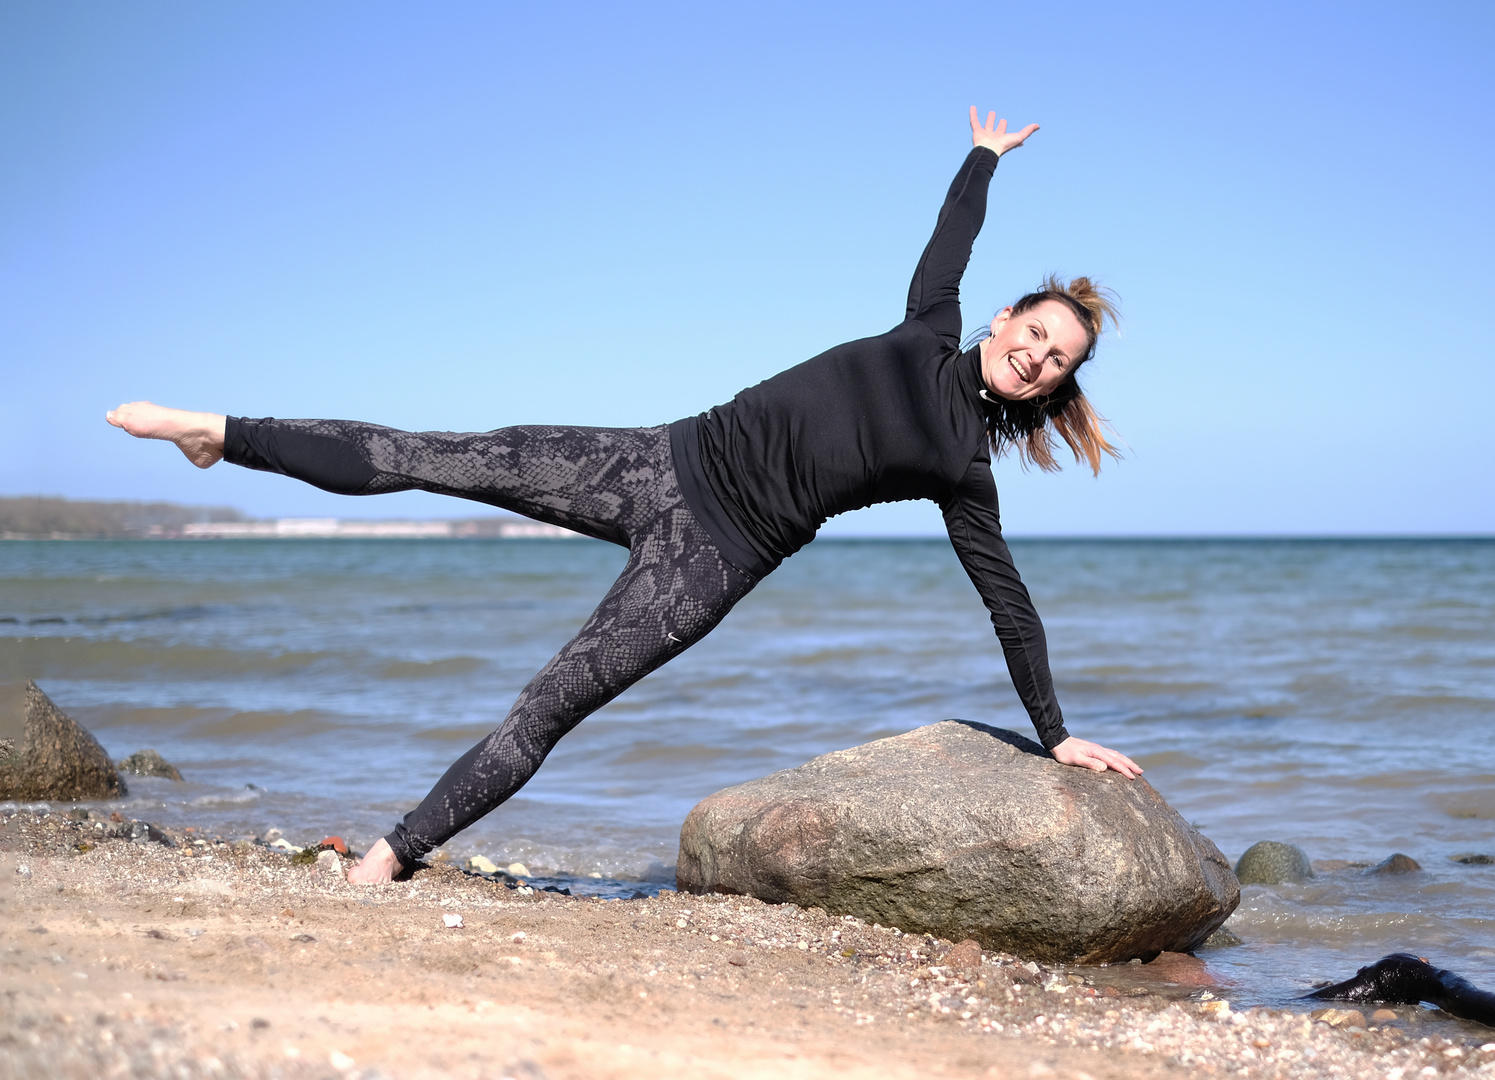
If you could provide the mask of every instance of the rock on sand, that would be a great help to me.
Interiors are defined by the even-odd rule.
[[[947,721],[814,759],[805,765],[720,791],[697,804],[683,824],[677,874],[681,891],[746,894],[772,902],[793,902],[900,928],[1048,961],[1099,963],[1197,948],[1236,908],[1240,891],[1229,865],[1215,845],[1186,823],[1145,780],[1063,766],[1022,735],[966,721]]]
[[[0,799],[93,799],[119,797],[127,793],[126,785],[102,747],[87,730],[58,708],[34,682],[28,681],[24,687],[0,687]]]

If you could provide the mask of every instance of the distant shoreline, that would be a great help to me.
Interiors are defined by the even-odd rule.
[[[575,539],[581,534],[505,512],[466,518],[392,519],[350,519],[326,517],[254,518],[232,507],[194,506],[165,502],[71,500],[52,496],[0,496],[0,541],[268,539]],[[1008,541],[1068,544],[1101,543],[1280,543],[1495,542],[1495,534],[1324,533],[1316,534],[1034,534],[1007,532]],[[837,543],[924,542],[946,538],[940,531],[921,534],[844,534],[829,530],[817,539]]]
[[[164,502],[89,502],[42,496],[0,497],[0,540],[86,540],[164,539],[169,540],[274,539],[560,539],[579,537],[579,533],[507,513],[460,519],[417,519],[353,520],[325,517],[256,519],[230,507],[196,507]]]

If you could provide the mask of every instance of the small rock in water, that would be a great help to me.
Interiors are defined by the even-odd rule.
[[[463,927],[463,918],[460,914],[450,913],[443,914],[443,921],[446,928],[455,929]]]
[[[1452,856],[1453,861],[1467,865],[1495,865],[1495,855],[1475,853]]]
[[[1409,856],[1400,853],[1396,853],[1367,870],[1367,874],[1401,874],[1422,871],[1421,865]]]
[[[1261,841],[1246,850],[1235,867],[1235,874],[1241,885],[1254,884],[1274,885],[1286,882],[1295,883],[1312,878],[1314,873],[1306,853],[1295,845],[1271,841]]]
[[[1351,1009],[1343,1010],[1334,1008],[1316,1010],[1310,1014],[1311,1019],[1323,1022],[1333,1027],[1358,1027],[1363,1029],[1368,1025],[1364,1015],[1359,1009]]]
[[[961,970],[973,970],[979,968],[982,962],[982,953],[979,943],[972,939],[966,939],[950,949],[942,959],[942,965]]]
[[[469,869],[479,873],[492,874],[499,872],[500,868],[490,860],[481,855],[475,855],[468,860],[467,864]]]
[[[512,875],[518,877],[528,878],[532,876],[528,868],[521,862],[515,862],[508,865],[507,872]]]
[[[182,777],[178,769],[167,761],[155,749],[143,749],[118,762],[119,771],[142,776],[158,777],[181,782]]]
[[[1223,948],[1239,946],[1244,944],[1243,939],[1226,927],[1221,927],[1212,934],[1203,944],[1202,948]]]
[[[1311,861],[1311,868],[1316,873],[1332,873],[1348,869],[1363,869],[1369,867],[1370,863],[1339,859],[1316,859]]]
[[[1159,976],[1171,983],[1189,986],[1212,986],[1216,984],[1215,978],[1211,975],[1205,962],[1188,954],[1164,951],[1153,960],[1144,966],[1143,970],[1155,976]]]
[[[1385,1008],[1381,1008],[1374,1011],[1371,1017],[1372,1022],[1378,1024],[1382,1024],[1398,1020],[1398,1014],[1393,1010]]]

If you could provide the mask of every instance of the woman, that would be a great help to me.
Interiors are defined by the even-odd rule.
[[[989,113],[984,128],[971,108],[973,148],[953,183],[912,281],[905,321],[884,335],[844,344],[741,393],[730,403],[664,427],[649,429],[518,427],[477,434],[409,433],[357,422],[252,420],[131,403],[108,414],[108,421],[135,436],[171,440],[200,468],[221,460],[296,477],[329,491],[361,495],[418,488],[484,502],[630,548],[625,570],[575,638],[526,686],[501,726],[451,766],[426,798],[352,870],[350,881],[383,883],[508,799],[525,783],[564,734],[630,685],[704,637],[756,583],[810,539],[828,516],[880,502],[927,497],[942,506],[952,544],[991,614],[1012,678],[1046,749],[1061,763],[1134,776],[1142,772],[1127,756],[1067,734],[1052,687],[1042,626],[1002,539],[989,454],[1016,446],[1022,459],[1052,470],[1050,426],[1098,472],[1101,454],[1114,452],[1074,379],[1113,308],[1088,280],[1054,281],[997,314],[980,344],[961,351],[958,287],[984,216],[987,186],[1001,154],[1025,142],[1038,125],[1011,134]]]

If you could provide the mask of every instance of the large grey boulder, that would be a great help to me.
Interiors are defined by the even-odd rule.
[[[112,798],[127,795],[127,787],[106,752],[87,730],[56,706],[31,680],[23,687],[5,687],[0,694],[0,799],[72,800]]]
[[[805,765],[717,792],[694,807],[682,827],[677,879],[681,891],[746,894],[771,902],[792,902],[955,941],[972,938],[985,947],[1051,962],[1110,962],[1198,948],[1233,912],[1241,894],[1229,864],[1214,844],[1183,820],[1146,781],[1060,765],[1029,738],[967,721],[947,721],[814,759]]]

